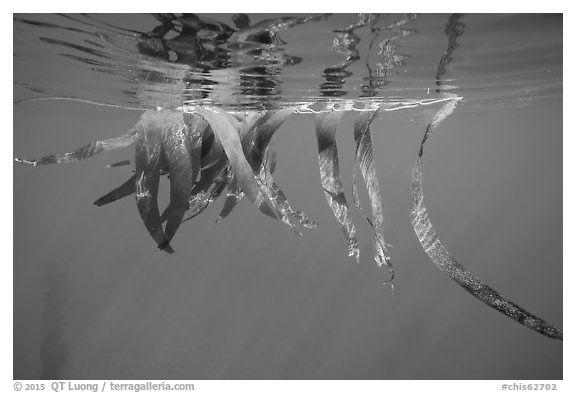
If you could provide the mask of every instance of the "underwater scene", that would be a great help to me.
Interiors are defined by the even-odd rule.
[[[13,183],[14,379],[562,379],[562,189],[563,15],[557,14],[14,14]]]

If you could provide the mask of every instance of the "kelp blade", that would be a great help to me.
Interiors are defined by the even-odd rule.
[[[355,166],[353,174],[353,195],[356,206],[360,206],[355,179],[356,167],[359,166],[362,174],[371,204],[372,214],[372,219],[367,219],[373,228],[373,237],[374,257],[379,266],[387,265],[390,273],[390,281],[394,276],[394,271],[388,255],[384,235],[384,225],[383,211],[380,191],[380,187],[375,167],[373,161],[373,153],[371,131],[371,124],[375,117],[378,111],[371,111],[369,112],[362,112],[356,120],[354,128],[354,138],[356,143]]]
[[[319,225],[306,216],[303,212],[293,209],[284,193],[273,178],[273,173],[276,166],[277,153],[274,145],[271,139],[264,154],[264,158],[260,168],[259,178],[263,188],[274,205],[281,214],[281,218],[282,222],[289,226],[293,232],[302,237],[302,233],[296,228],[296,223],[308,229],[315,228]]]
[[[170,253],[174,252],[166,238],[161,223],[157,200],[160,176],[160,159],[164,125],[161,113],[155,113],[150,111],[143,114],[141,127],[139,130],[136,145],[135,165],[136,169],[136,200],[139,212],[149,233],[156,242],[160,248]]]
[[[204,136],[209,127],[209,125],[205,119],[198,115],[191,114],[184,112],[182,114],[184,122],[186,126],[188,139],[188,145],[190,152],[190,156],[192,163],[192,177],[195,182],[198,178],[202,165],[202,145]]]
[[[222,145],[227,156],[234,174],[238,181],[242,190],[250,201],[264,213],[274,218],[278,217],[277,213],[270,202],[263,193],[257,182],[251,167],[248,162],[243,152],[240,136],[234,125],[240,123],[226,112],[217,108],[206,109],[201,107],[195,107],[196,113],[206,119]]]
[[[270,110],[268,111],[256,121],[254,125],[243,140],[243,145],[246,156],[256,175],[259,180],[259,185],[280,215],[281,221],[287,225],[298,235],[302,235],[295,225],[294,221],[307,228],[313,228],[318,225],[303,213],[292,208],[284,193],[275,181],[272,174],[276,166],[277,152],[273,145],[273,138],[276,132],[279,128],[294,112],[294,108],[284,108],[286,109]]]
[[[316,119],[316,131],[319,153],[319,164],[321,181],[326,199],[334,215],[342,227],[344,233],[348,241],[349,256],[353,256],[359,263],[359,248],[354,225],[352,224],[351,217],[343,190],[339,173],[338,152],[336,141],[336,133],[337,127],[343,115],[343,112],[330,112],[317,114]]]
[[[111,203],[115,201],[135,193],[136,189],[136,175],[134,175],[124,183],[118,187],[94,202],[95,205],[100,206]]]
[[[168,168],[170,183],[170,202],[162,216],[166,218],[165,234],[166,242],[170,242],[178,229],[186,212],[189,208],[189,198],[193,186],[200,171],[200,161],[202,134],[207,125],[199,115],[191,119],[180,111],[171,111],[168,115],[169,120],[166,125],[162,142],[163,156]]]
[[[133,144],[136,138],[136,134],[139,124],[137,123],[134,127],[119,137],[95,141],[81,147],[72,152],[58,153],[46,156],[36,160],[32,159],[32,160],[27,159],[15,158],[15,161],[36,166],[65,163],[74,163],[92,157],[101,153],[120,148],[127,147]]]
[[[423,157],[424,145],[431,135],[432,131],[448,116],[453,112],[459,99],[455,99],[443,105],[427,127],[419,151],[413,172],[410,196],[411,200],[411,215],[412,225],[424,250],[435,265],[475,297],[495,309],[525,326],[551,338],[562,339],[562,331],[530,313],[514,303],[504,298],[497,292],[474,276],[461,265],[452,256],[438,238],[429,218],[423,195]]]
[[[232,172],[229,172],[227,178],[227,192],[225,201],[222,209],[216,221],[219,222],[228,216],[232,211],[243,196],[242,192],[237,181]]]
[[[264,155],[275,133],[278,129],[294,112],[295,108],[287,108],[276,110],[270,110],[257,120],[243,140],[244,151],[255,173],[259,173],[262,163],[264,159]],[[250,147],[246,147],[248,143]]]
[[[202,188],[193,192],[190,198],[190,205],[191,215],[181,222],[185,222],[193,218],[204,211],[211,203],[219,197],[226,187],[226,177],[229,168],[226,167],[219,171],[217,175],[213,177],[213,180],[206,189]]]

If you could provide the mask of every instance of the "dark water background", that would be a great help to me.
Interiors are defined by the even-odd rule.
[[[181,228],[173,240],[176,255],[161,254],[144,229],[132,197],[98,209],[92,202],[131,176],[129,168],[107,169],[106,165],[133,156],[132,148],[113,152],[73,165],[39,167],[14,166],[14,378],[125,379],[562,379],[562,343],[534,333],[477,301],[435,268],[422,250],[410,224],[409,186],[412,167],[423,132],[438,106],[381,112],[373,126],[375,161],[382,189],[387,234],[397,275],[393,294],[381,283],[387,275],[372,262],[370,229],[358,212],[353,212],[361,243],[361,264],[346,257],[346,242],[325,201],[319,178],[313,115],[294,115],[277,132],[279,159],[276,178],[294,205],[321,223],[299,239],[288,228],[265,217],[244,200],[224,222],[213,224],[223,204],[221,200]],[[432,220],[443,242],[461,263],[508,298],[555,325],[562,326],[562,16],[541,15],[467,15],[460,18],[465,28],[444,78],[464,100],[453,115],[442,123],[429,143],[425,157],[425,196]],[[398,32],[385,31],[377,37],[367,28],[357,30],[359,59],[345,67],[341,85],[335,87],[330,68],[350,55],[333,50],[334,30],[357,22],[356,15],[337,15],[293,27],[278,33],[285,44],[251,47],[223,65],[210,58],[196,59],[192,68],[168,53],[168,61],[138,53],[133,35],[102,22],[146,33],[159,25],[150,15],[103,15],[94,19],[82,16],[16,15],[14,26],[14,97],[69,96],[141,108],[177,106],[184,100],[199,100],[209,86],[207,98],[235,109],[261,105],[279,106],[336,96],[353,99],[367,94],[362,85],[375,86],[376,99],[397,100],[435,98],[437,64],[448,43],[443,30],[449,15],[422,15],[404,27],[417,31],[389,42],[398,63],[379,76],[369,76],[368,69],[391,60],[373,48]],[[14,105],[14,155],[35,157],[76,148],[91,140],[117,136],[137,122],[140,112],[61,101],[37,101]],[[353,122],[357,113],[346,113],[338,134],[344,186],[350,192],[353,155]],[[211,15],[213,19],[234,27],[230,15]],[[251,15],[251,24],[277,16]],[[391,24],[403,17],[391,14],[381,24]]]

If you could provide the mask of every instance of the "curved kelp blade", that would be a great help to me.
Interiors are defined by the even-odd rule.
[[[161,223],[157,200],[158,194],[160,174],[160,166],[162,134],[162,124],[153,117],[151,117],[149,122],[143,125],[138,134],[136,145],[135,165],[136,169],[135,177],[136,193],[136,200],[139,212],[149,233],[156,242],[159,248],[164,250],[170,253],[174,252],[169,244],[164,233]]]
[[[204,162],[204,157],[201,164],[205,166],[201,167],[200,178],[194,185],[190,198],[191,204],[195,194],[202,192],[207,193],[207,195],[212,195],[219,186],[223,183],[226,185],[227,176],[230,171],[229,163],[223,151],[222,150],[219,158],[209,157],[214,160],[207,163]]]
[[[219,108],[211,108],[210,110],[196,106],[196,112],[207,120],[223,147],[232,169],[241,189],[249,200],[264,213],[274,218],[278,216],[275,210],[270,202],[263,193],[257,182],[251,167],[246,158],[243,152],[239,133],[233,124],[240,124],[231,115]]]
[[[338,152],[335,135],[339,123],[343,115],[343,112],[329,112],[316,115],[316,131],[319,153],[319,165],[322,184],[327,201],[335,217],[341,225],[348,242],[349,256],[353,256],[359,263],[359,249],[354,226],[352,223],[350,214],[343,190],[339,173]]]
[[[264,159],[264,155],[275,133],[288,117],[294,113],[295,108],[285,108],[287,109],[271,110],[267,111],[264,115],[258,119],[243,140],[243,145],[249,144],[249,147],[244,146],[246,155],[255,173],[259,173],[262,163]]]
[[[217,223],[224,219],[230,214],[244,194],[241,190],[238,181],[231,171],[228,175],[227,185],[228,183],[226,198],[222,209],[219,215],[216,220]]]
[[[271,170],[273,163],[275,167],[274,159],[275,155],[269,158],[268,151],[271,149],[267,149],[264,159],[260,168],[260,172],[258,175],[258,180],[262,190],[278,212],[279,212],[279,217],[282,222],[290,227],[293,232],[302,237],[302,233],[297,229],[295,224],[293,221],[293,217],[292,210],[284,194],[283,193],[274,181]]]
[[[216,175],[213,180],[206,190],[202,190],[198,192],[193,192],[190,199],[190,205],[191,215],[181,222],[185,222],[193,218],[204,211],[209,205],[219,197],[226,187],[226,177],[228,168],[225,168]]]
[[[497,292],[475,277],[454,259],[438,238],[436,232],[429,219],[423,196],[423,154],[424,146],[434,129],[449,115],[453,112],[457,104],[457,98],[444,104],[428,126],[424,135],[413,171],[410,197],[411,201],[411,218],[413,227],[420,242],[426,253],[435,265],[475,297],[490,306],[527,327],[551,338],[562,339],[562,331],[530,313],[514,303],[504,298]]]
[[[95,205],[100,206],[111,203],[135,193],[136,189],[135,179],[136,181],[136,175],[134,175],[124,183],[118,187],[94,202]],[[161,162],[160,171],[160,175],[166,175],[168,172],[167,164],[165,162]]]
[[[193,113],[183,113],[183,117],[187,130],[184,140],[180,140],[176,145],[176,150],[179,151],[180,160],[172,159],[175,175],[174,184],[171,177],[171,202],[161,215],[161,220],[163,224],[171,216],[175,217],[171,224],[166,226],[167,237],[171,239],[174,223],[179,223],[178,218],[182,212],[187,210],[191,207],[199,204],[207,207],[210,194],[206,192],[209,188],[214,177],[226,164],[226,160],[220,144],[216,141],[208,122],[202,117]],[[187,160],[183,159],[182,154],[186,154],[182,148],[183,145],[189,154],[189,160],[191,167],[187,171],[183,165],[187,165]],[[165,141],[164,161],[168,162],[166,147],[171,152],[175,148],[168,145],[175,143]],[[177,184],[185,189],[178,198]],[[183,177],[183,181],[176,181],[178,177]],[[184,169],[180,174],[178,168]],[[173,195],[175,204],[171,203]],[[181,200],[186,193],[185,201]]]
[[[136,175],[134,175],[124,183],[118,187],[102,197],[95,201],[94,204],[98,206],[102,206],[110,203],[130,195],[135,193],[136,189]]]
[[[374,258],[379,266],[387,265],[390,275],[390,281],[394,276],[394,271],[390,262],[390,258],[387,254],[386,244],[384,239],[383,212],[380,191],[380,187],[373,161],[373,153],[371,131],[371,124],[378,110],[370,112],[362,112],[356,120],[354,128],[354,136],[356,144],[356,150],[353,177],[353,198],[356,206],[361,207],[357,193],[356,178],[356,167],[359,166],[364,180],[370,201],[372,210],[372,219],[367,218],[368,222],[373,226],[373,236]]]
[[[275,207],[280,213],[282,222],[289,226],[297,235],[302,236],[302,234],[296,227],[294,222],[298,223],[307,229],[315,228],[319,225],[309,218],[302,212],[293,209],[290,205],[285,195],[275,181],[272,174],[276,166],[276,161],[277,153],[273,144],[269,142],[264,158],[259,176],[260,182],[264,191]]]
[[[239,122],[240,135],[240,139],[243,141],[248,132],[254,129],[255,124],[263,117],[265,113],[260,112],[256,112],[248,111],[250,112],[238,113],[234,114]]]
[[[188,144],[192,166],[192,177],[195,182],[197,180],[202,166],[201,159],[202,161],[202,144],[204,135],[209,126],[205,119],[198,115],[187,113],[183,113],[183,119],[187,128]]]
[[[27,159],[15,158],[15,161],[36,166],[65,163],[73,163],[92,157],[101,153],[120,148],[127,147],[133,144],[136,138],[136,134],[140,121],[128,131],[119,137],[96,141],[90,143],[77,149],[72,152],[58,153],[43,157],[39,159]]]
[[[178,229],[186,212],[189,208],[189,197],[196,180],[200,171],[202,134],[209,124],[199,116],[175,111],[170,114],[171,120],[167,128],[163,130],[164,136],[162,142],[163,157],[167,164],[170,182],[170,202],[162,216],[161,221],[166,218],[165,234],[166,242],[170,242]]]
[[[259,118],[243,140],[243,145],[247,158],[259,180],[260,185],[263,191],[279,213],[281,221],[291,227],[294,232],[301,235],[294,225],[293,220],[308,228],[314,228],[318,225],[301,212],[292,209],[285,195],[274,180],[272,174],[276,166],[277,152],[272,144],[275,133],[288,117],[294,113],[295,108],[284,108],[286,109],[273,110],[267,111],[263,116]]]
[[[189,198],[191,213],[183,222],[187,221],[204,211],[211,203],[217,199],[227,186],[228,182],[228,176],[232,175],[227,158],[220,143],[210,143],[210,151],[206,151],[203,155],[201,162],[202,165],[199,179],[194,185]],[[202,144],[202,150],[209,145],[204,142]]]

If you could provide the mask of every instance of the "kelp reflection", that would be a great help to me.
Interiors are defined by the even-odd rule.
[[[451,15],[445,29],[449,45],[439,61],[436,76],[438,98],[422,100],[378,100],[373,97],[394,73],[395,68],[405,63],[407,57],[398,53],[397,40],[413,32],[402,27],[414,19],[415,15],[405,15],[399,21],[385,27],[377,28],[380,18],[376,15],[361,15],[358,22],[336,32],[336,48],[347,57],[343,62],[324,70],[325,83],[320,87],[325,99],[279,107],[267,104],[251,110],[226,110],[208,100],[185,101],[179,108],[146,110],[133,127],[119,137],[90,143],[72,152],[55,154],[34,160],[15,159],[19,162],[40,166],[48,164],[76,162],[120,147],[135,146],[134,173],[127,181],[97,200],[94,204],[101,206],[134,194],[140,215],[150,235],[161,250],[172,253],[172,239],[183,222],[199,214],[225,192],[226,199],[218,219],[225,218],[242,198],[246,198],[262,213],[285,224],[298,234],[304,228],[313,228],[318,225],[304,213],[292,207],[283,191],[274,179],[277,155],[272,138],[289,116],[296,114],[315,113],[320,180],[327,201],[346,238],[349,256],[359,261],[360,249],[340,174],[336,130],[345,112],[358,112],[354,127],[355,150],[352,194],[354,205],[364,213],[373,230],[374,259],[379,266],[387,266],[390,282],[394,273],[384,235],[384,221],[380,187],[373,160],[371,126],[379,113],[426,105],[442,104],[425,131],[413,171],[411,194],[411,220],[419,241],[433,263],[475,297],[523,325],[551,338],[563,339],[561,331],[506,299],[467,271],[453,258],[440,241],[430,221],[423,200],[423,148],[434,130],[454,111],[461,100],[443,80],[464,27],[460,15]],[[196,71],[223,68],[236,61],[242,63],[241,57],[229,58],[227,50],[234,48],[250,57],[252,66],[239,70],[239,87],[244,91],[264,97],[277,87],[268,76],[276,74],[281,66],[295,63],[299,60],[274,51],[280,41],[278,30],[325,17],[284,18],[263,21],[251,27],[247,16],[237,14],[233,19],[237,29],[189,15],[180,17],[157,15],[161,25],[148,34],[139,36],[138,47],[141,53],[170,62],[182,62]],[[369,25],[375,35],[384,30],[393,33],[378,46],[385,55],[377,76],[371,75],[363,88],[364,98],[353,100],[335,98],[346,94],[342,89],[348,65],[359,58],[354,31]],[[161,212],[158,202],[160,179],[164,174],[170,178],[170,197],[168,206]],[[357,182],[358,168],[368,194],[370,209],[361,207]],[[165,37],[173,29],[180,33],[171,39]],[[205,84],[203,80],[188,79],[188,83]],[[253,60],[265,62],[266,66],[254,66]],[[110,166],[126,165],[130,162],[125,160]],[[250,42],[260,43],[255,48]]]

